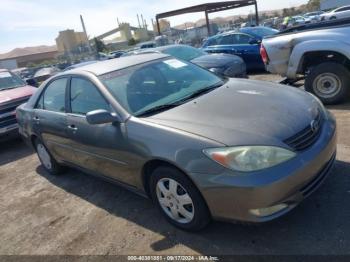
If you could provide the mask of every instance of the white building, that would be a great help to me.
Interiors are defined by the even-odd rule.
[[[16,59],[8,59],[4,60],[0,60],[0,69],[5,69],[12,70],[17,68],[18,67]]]
[[[321,0],[321,10],[329,10],[337,8],[343,6],[350,5],[350,0]]]

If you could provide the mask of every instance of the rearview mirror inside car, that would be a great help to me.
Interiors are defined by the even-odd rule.
[[[120,120],[118,116],[114,113],[111,113],[105,110],[93,110],[95,111],[88,112],[86,115],[86,119],[89,124],[93,125],[110,123],[119,122]]]

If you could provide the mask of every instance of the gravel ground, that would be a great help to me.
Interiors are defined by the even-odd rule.
[[[337,119],[339,130],[337,163],[329,178],[319,190],[290,213],[278,220],[257,226],[247,226],[215,222],[203,231],[195,234],[181,231],[168,224],[154,207],[150,201],[116,186],[74,170],[68,170],[65,174],[55,177],[48,175],[40,165],[37,156],[18,139],[1,144],[0,153],[0,255],[14,254],[49,255],[69,254],[74,255],[138,254],[210,254],[214,255],[239,254],[350,254],[350,140],[348,135],[350,131],[350,103],[331,108]],[[271,75],[255,75],[250,78],[277,81],[278,77]]]

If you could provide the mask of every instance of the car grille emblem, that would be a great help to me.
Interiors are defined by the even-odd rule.
[[[310,125],[311,127],[311,129],[314,133],[318,131],[320,126],[319,127],[319,122],[315,120],[313,120]]]

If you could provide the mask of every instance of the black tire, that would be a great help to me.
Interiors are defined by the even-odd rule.
[[[45,169],[47,171],[52,175],[57,175],[61,173],[64,169],[64,167],[57,162],[51,154],[47,148],[44,144],[40,139],[36,138],[34,141],[35,149],[37,153],[39,159],[42,165]],[[49,166],[43,162],[45,161],[41,158],[39,153],[40,147],[44,148],[48,154],[49,156],[50,162],[50,166]]]
[[[151,196],[153,201],[157,206],[161,212],[170,223],[181,229],[189,231],[197,231],[202,229],[208,225],[211,220],[211,216],[205,201],[196,187],[188,177],[184,174],[175,168],[168,166],[161,166],[154,170],[151,175],[149,183]],[[157,183],[162,179],[168,179],[166,178],[174,180],[178,183],[183,187],[192,200],[193,204],[194,215],[191,221],[187,223],[180,223],[175,220],[168,215],[163,209],[160,204],[158,200],[157,193]]]
[[[305,90],[312,93],[316,96],[325,104],[336,104],[342,102],[348,95],[350,87],[350,73],[346,67],[338,63],[334,62],[327,62],[318,65],[312,68],[306,78],[305,83]],[[328,80],[328,87],[330,82],[331,88],[334,82],[336,87],[334,92],[327,93],[324,88],[319,86],[326,86]]]

